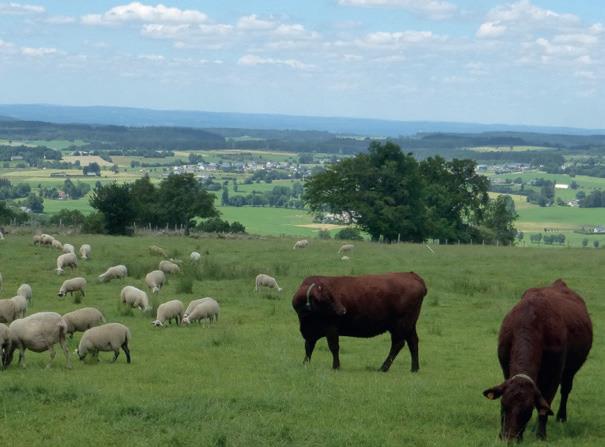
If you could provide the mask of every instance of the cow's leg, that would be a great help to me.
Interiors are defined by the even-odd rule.
[[[338,334],[335,328],[328,332],[327,337],[328,345],[331,352],[333,356],[333,369],[340,369],[339,350],[339,339]]]
[[[419,369],[419,365],[418,344],[419,340],[417,334],[415,326],[410,334],[406,338],[410,352],[411,356],[411,372],[417,372]]]
[[[311,359],[312,354],[316,344],[317,340],[318,339],[315,338],[311,339],[305,339],[305,357],[303,363],[309,363]]]
[[[392,341],[390,350],[387,357],[382,365],[379,370],[384,372],[388,371],[395,358],[405,344],[405,338],[400,334],[396,332],[391,332],[391,341]]]
[[[573,386],[573,382],[574,372],[569,372],[567,371],[563,373],[561,384],[561,399],[558,411],[556,416],[556,420],[560,422],[566,422],[567,418],[567,405],[568,397],[571,391]]]

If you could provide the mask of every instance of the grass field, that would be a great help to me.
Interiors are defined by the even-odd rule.
[[[30,236],[10,236],[0,243],[0,270],[4,278],[3,297],[11,296],[22,281],[33,286],[33,312],[52,310],[62,313],[89,304],[102,310],[108,320],[125,323],[132,331],[131,349],[133,364],[127,365],[122,353],[116,364],[110,364],[111,353],[101,353],[99,364],[74,361],[74,368],[67,371],[62,354],[58,354],[51,369],[44,369],[49,354],[26,352],[26,370],[14,365],[0,373],[0,393],[2,397],[0,441],[5,445],[66,446],[115,444],[132,446],[169,445],[254,446],[498,446],[499,404],[485,399],[481,391],[502,381],[496,357],[496,339],[500,321],[526,288],[546,284],[561,276],[585,298],[595,326],[595,343],[589,359],[577,376],[569,404],[569,422],[564,425],[548,422],[548,446],[601,446],[605,420],[599,416],[605,394],[602,383],[605,311],[600,273],[605,267],[605,257],[600,250],[533,250],[487,247],[435,247],[434,255],[423,246],[407,244],[388,246],[358,242],[350,263],[338,261],[336,241],[313,241],[308,249],[293,252],[291,239],[246,240],[198,240],[174,237],[124,238],[83,235],[59,238],[76,246],[86,241],[93,246],[93,256],[72,274],[88,278],[87,295],[78,306],[70,298],[58,299],[55,294],[64,278],[54,274],[56,250],[32,246]],[[319,343],[310,365],[303,367],[303,343],[290,299],[304,277],[313,274],[335,275],[412,270],[421,274],[429,286],[418,325],[420,341],[420,372],[411,374],[409,351],[404,348],[388,373],[376,372],[390,346],[388,335],[369,339],[341,338],[341,371],[331,371],[331,356],[323,339]],[[143,274],[156,267],[159,260],[148,255],[147,247],[153,243],[166,248],[170,255],[185,258],[193,248],[202,253],[201,281],[194,281],[191,294],[177,291],[187,282],[173,276],[154,303],[179,297],[184,303],[195,297],[214,296],[222,303],[220,321],[212,326],[153,328],[151,315],[123,311],[118,304],[119,290],[127,284],[143,287]],[[275,275],[284,289],[283,293],[252,293],[254,277],[259,271]],[[110,264],[126,263],[131,277],[103,285],[94,280]],[[542,446],[528,429],[525,444]],[[76,334],[70,349],[74,349],[81,334]],[[569,262],[582,256],[583,262]]]
[[[317,230],[299,226],[304,225],[313,224],[312,216],[303,210],[280,208],[275,208],[247,207],[218,207],[223,219],[238,221],[246,226],[246,231],[251,234],[268,235],[287,235],[292,236],[296,235],[313,237],[317,235]]]
[[[539,151],[552,150],[552,148],[539,146],[476,146],[468,149],[476,152],[518,152]]]

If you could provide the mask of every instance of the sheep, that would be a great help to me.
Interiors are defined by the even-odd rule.
[[[199,252],[195,251],[192,251],[190,255],[190,259],[192,262],[196,262],[200,261],[201,257],[201,255]]]
[[[3,369],[2,359],[4,359],[5,354],[9,348],[10,342],[10,332],[9,327],[2,323],[0,323],[0,370]]]
[[[40,244],[46,246],[52,246],[52,244],[55,239],[53,236],[46,234],[41,234],[40,237]]]
[[[79,251],[81,259],[86,260],[90,259],[91,253],[91,246],[88,244],[84,244],[80,246]]]
[[[59,290],[57,295],[60,297],[64,297],[68,292],[73,296],[73,292],[80,292],[85,297],[85,288],[87,283],[85,278],[81,277],[76,277],[71,279],[65,280]]]
[[[53,239],[51,242],[51,246],[54,248],[56,248],[61,251],[63,250],[63,244],[58,240],[53,238]]]
[[[196,306],[202,302],[204,302],[210,300],[214,300],[213,298],[209,297],[204,297],[206,298],[196,299],[191,301],[188,306],[183,315],[185,317],[189,315]]]
[[[342,261],[349,261],[350,259],[351,258],[345,255],[344,254],[341,258]]]
[[[260,287],[275,288],[279,293],[283,290],[278,284],[275,278],[265,274],[259,274],[256,278],[255,287],[255,291],[258,292]]]
[[[147,293],[133,286],[125,286],[121,291],[120,295],[120,299],[123,304],[127,304],[131,307],[137,307],[141,309],[139,310],[146,311],[151,310]]]
[[[162,304],[158,307],[157,311],[156,320],[151,323],[157,327],[164,327],[164,324],[167,320],[170,325],[172,319],[174,318],[177,325],[180,325],[183,315],[184,307],[183,303],[179,300],[175,299]]]
[[[65,354],[66,360],[66,368],[72,368],[71,361],[66,340],[66,334],[67,324],[60,314],[53,312],[40,312],[12,322],[9,327],[10,337],[10,344],[4,355],[3,364],[5,368],[11,364],[13,356],[15,350],[19,349],[19,365],[24,368],[24,354],[26,349],[36,352],[50,351],[50,360],[46,367],[50,368],[52,362],[56,354],[54,347],[58,342]]]
[[[57,257],[56,263],[57,267],[56,271],[58,275],[64,273],[64,268],[69,267],[73,269],[78,267],[77,258],[74,253],[65,253]]]
[[[33,245],[41,245],[42,243],[42,235],[38,234],[34,234],[32,240],[33,238]]]
[[[15,317],[16,318],[24,318],[26,314],[27,306],[27,300],[24,296],[20,295],[17,295],[9,299],[13,302],[14,307]]]
[[[17,310],[15,306],[15,302],[11,299],[0,299],[0,322],[9,323],[17,319]]]
[[[91,307],[84,307],[70,312],[63,315],[63,318],[67,324],[67,328],[66,333],[71,337],[75,331],[83,332],[92,327],[98,326],[106,321],[102,313],[98,309]]]
[[[344,244],[339,248],[338,253],[339,254],[351,253],[353,251],[354,245],[352,244]]]
[[[145,280],[146,285],[150,288],[153,294],[157,294],[166,281],[166,278],[164,272],[160,270],[154,270],[146,275]]]
[[[164,271],[162,272],[170,274],[174,273],[178,273],[180,272],[180,268],[177,264],[170,261],[165,260],[161,260],[159,264],[159,270]]]
[[[63,253],[71,253],[75,254],[75,248],[72,244],[66,243],[67,244],[63,244],[63,249],[62,247]]]
[[[160,247],[155,245],[151,245],[150,247],[149,245],[149,251],[151,255],[156,255],[161,256],[165,258],[169,257],[168,256],[164,249],[163,249]]]
[[[304,240],[300,240],[295,243],[293,247],[294,250],[298,249],[302,249],[306,248],[309,244],[309,241],[305,239]]]
[[[17,295],[20,295],[26,298],[30,305],[32,304],[32,289],[30,285],[23,282],[17,290]]]
[[[211,298],[210,298],[195,306],[191,313],[183,318],[182,323],[184,325],[188,325],[192,323],[190,322],[197,321],[200,323],[202,319],[207,319],[210,323],[218,321],[218,316],[220,311],[220,307],[217,301]]]
[[[131,339],[131,334],[129,329],[125,326],[119,323],[108,323],[103,325],[91,328],[85,331],[76,350],[76,353],[80,360],[84,360],[89,352],[98,362],[98,355],[99,351],[107,352],[112,351],[114,352],[112,363],[115,362],[119,355],[119,349],[122,348],[127,358],[127,363],[131,364],[131,358],[128,344]]]
[[[117,265],[108,268],[104,273],[98,276],[98,280],[101,282],[106,282],[110,281],[114,279],[118,279],[126,277],[128,273],[126,265]]]

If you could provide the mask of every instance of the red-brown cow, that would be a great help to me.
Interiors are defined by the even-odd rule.
[[[538,410],[538,422],[537,437],[546,438],[546,425],[548,416],[553,414],[550,405],[561,383],[561,401],[556,420],[563,422],[567,419],[567,400],[572,387],[574,376],[586,359],[592,344],[592,325],[583,299],[559,279],[548,287],[527,289],[521,300],[505,317],[499,335],[498,356],[505,380],[502,384],[484,391],[484,395],[489,399],[501,398],[501,439],[520,441],[534,408]]]
[[[317,276],[307,277],[302,283],[293,298],[292,304],[299,317],[301,335],[305,340],[305,362],[309,362],[317,340],[325,336],[330,350],[333,356],[333,369],[339,368],[339,336],[372,337],[388,331],[391,335],[392,344],[389,354],[380,369],[386,372],[407,340],[412,359],[411,371],[415,372],[419,369],[418,354],[418,339],[416,331],[416,325],[423,299],[427,292],[423,279],[415,273],[392,273],[376,275],[348,276],[335,277]]]

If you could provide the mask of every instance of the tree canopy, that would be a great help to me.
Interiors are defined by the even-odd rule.
[[[513,241],[515,233],[512,224],[517,215],[507,202],[499,199],[496,210],[490,204],[487,192],[489,180],[475,172],[475,162],[471,160],[457,160],[447,161],[441,157],[431,157],[419,162],[410,154],[405,154],[397,144],[388,141],[384,143],[372,142],[367,153],[343,160],[330,166],[324,171],[309,178],[305,185],[304,199],[312,211],[341,214],[349,218],[374,239],[414,241],[422,241],[428,238],[468,241],[482,239],[482,229],[491,229],[487,233],[489,240],[496,232],[503,242]]]

